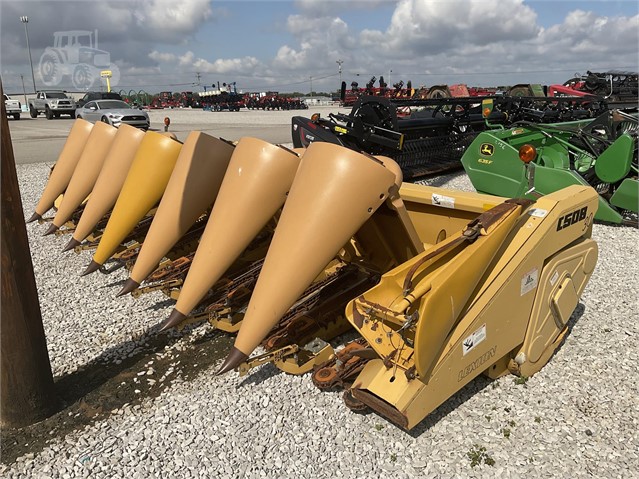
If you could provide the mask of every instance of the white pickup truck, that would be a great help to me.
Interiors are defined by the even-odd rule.
[[[57,118],[64,114],[68,114],[71,118],[75,118],[75,110],[76,106],[74,100],[66,95],[66,93],[60,90],[45,90],[36,92],[36,99],[29,99],[29,110],[31,118],[36,118],[40,113],[44,113],[47,119]]]
[[[21,110],[21,103],[17,100],[12,100],[7,94],[3,94],[7,116],[12,116],[16,120],[20,120]]]

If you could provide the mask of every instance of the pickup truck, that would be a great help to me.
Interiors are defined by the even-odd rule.
[[[17,100],[12,100],[7,94],[3,94],[7,116],[12,116],[16,120],[20,120],[21,108],[21,103]]]
[[[44,113],[47,119],[57,118],[64,114],[68,114],[71,118],[75,118],[75,101],[66,95],[66,93],[60,90],[45,90],[36,92],[36,99],[29,99],[29,110],[31,118],[36,118],[40,113]]]

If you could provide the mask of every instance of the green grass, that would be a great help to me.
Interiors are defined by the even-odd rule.
[[[467,452],[467,456],[471,462],[471,467],[475,467],[482,464],[482,463],[491,466],[495,465],[495,460],[488,454],[485,447],[478,444],[476,444]]]

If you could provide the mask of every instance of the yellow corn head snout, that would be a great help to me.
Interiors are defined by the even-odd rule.
[[[235,147],[224,141],[199,132],[191,132],[185,141],[170,179],[131,273],[130,278],[139,284],[150,274],[170,248],[175,244],[215,200]]]
[[[40,199],[35,209],[35,214],[41,216],[47,212],[53,205],[57,197],[65,191],[71,179],[76,166],[81,156],[94,124],[78,118],[74,123],[47,183]]]
[[[238,142],[223,180],[204,232],[177,302],[175,309],[185,315],[191,312],[211,287],[225,272],[282,206],[285,201],[299,165],[299,156],[291,151],[254,138],[245,137]]]
[[[112,209],[120,192],[137,151],[146,133],[127,124],[122,124],[118,129],[98,177],[92,190],[91,194],[73,234],[73,239],[79,242],[83,241],[90,233],[103,216]]]
[[[181,149],[182,144],[163,135],[153,132],[148,132],[144,137],[149,140],[142,142],[131,167],[98,246],[93,257],[93,262],[101,265],[110,258],[125,237],[150,210],[157,205],[165,190]]]
[[[338,146],[322,143],[313,143],[305,153],[280,219],[234,347],[248,356],[305,289],[336,255],[342,247],[388,198],[390,190],[395,186],[396,175],[377,160]]]
[[[69,219],[75,210],[90,194],[96,182],[112,144],[118,130],[114,127],[100,121],[93,128],[87,140],[86,145],[76,166],[53,221],[53,225],[60,227]]]

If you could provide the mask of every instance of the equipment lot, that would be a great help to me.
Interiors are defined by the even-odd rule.
[[[169,131],[174,133],[182,142],[191,131],[201,131],[208,134],[234,141],[244,136],[253,136],[274,143],[291,143],[291,117],[298,115],[306,116],[318,111],[323,117],[332,112],[337,112],[338,107],[320,106],[309,110],[301,111],[295,110],[279,111],[245,110],[238,112],[213,112],[194,109],[148,110],[151,122],[151,130],[164,131],[164,118],[169,117],[171,121]],[[17,164],[45,162],[55,161],[67,137],[74,120],[65,117],[51,120],[41,117],[33,119],[24,114],[20,121],[9,121],[15,156]]]
[[[559,351],[539,373],[522,383],[510,375],[495,381],[479,378],[408,434],[374,414],[355,415],[342,404],[341,393],[322,393],[313,386],[309,376],[289,376],[268,365],[242,379],[233,373],[217,378],[213,373],[230,346],[229,337],[204,325],[181,333],[157,334],[154,327],[167,316],[173,304],[157,292],[138,299],[114,297],[126,276],[123,271],[79,277],[91,254],[59,253],[69,237],[41,237],[47,225],[27,225],[51,363],[61,396],[70,406],[50,419],[19,432],[3,431],[1,472],[4,477],[250,477],[634,477],[639,466],[638,310],[639,272],[636,267],[639,239],[638,229],[595,225],[593,233],[601,251],[597,268],[571,321],[571,330]],[[290,143],[290,117],[300,112],[203,112],[199,110],[151,110],[152,129],[162,130],[163,117],[171,117],[171,129],[182,141],[191,130],[199,130],[232,140],[251,135],[273,142]],[[48,168],[55,161],[71,125],[71,120],[26,119],[10,123],[25,214],[30,213],[46,183]],[[472,189],[464,173],[430,180],[429,184],[460,189]],[[335,112],[336,107],[319,107],[302,114]],[[481,460],[494,459],[492,467]]]

